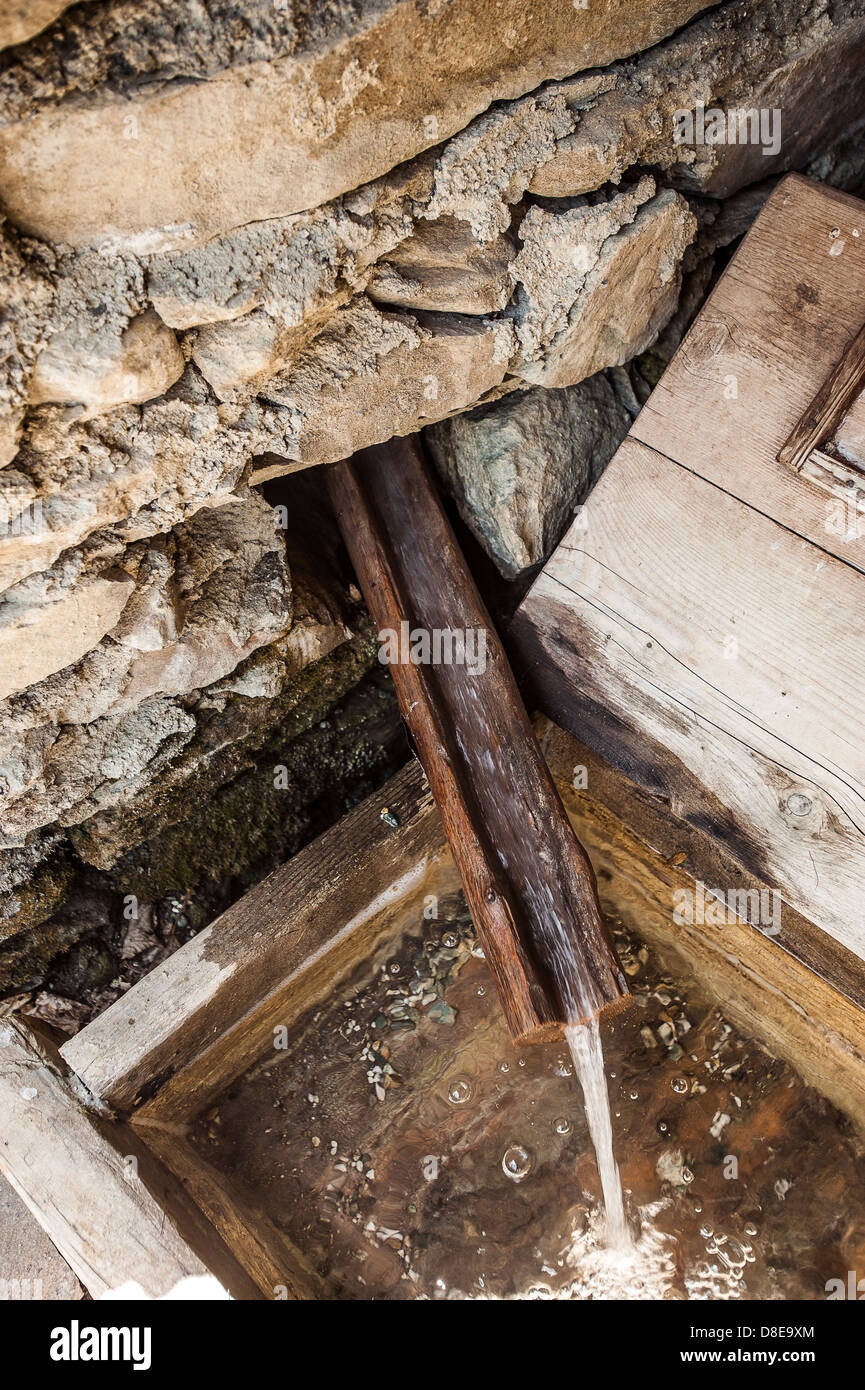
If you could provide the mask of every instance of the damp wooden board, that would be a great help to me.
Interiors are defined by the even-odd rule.
[[[288,1239],[245,1188],[244,1178],[217,1169],[186,1134],[259,1059],[273,1055],[274,1028],[290,1027],[334,992],[359,965],[419,930],[429,896],[453,892],[457,878],[421,768],[413,764],[257,887],[52,1056],[31,1030],[12,1029],[0,1054],[0,1126],[15,1125],[15,1144],[2,1150],[2,1168],[92,1293],[132,1280],[154,1291],[208,1271],[240,1298],[317,1298],[323,1291],[302,1247]],[[740,921],[727,926],[723,935],[697,927],[684,933],[672,925],[673,892],[705,882],[732,881],[740,870],[725,850],[566,732],[550,724],[542,729],[544,754],[597,874],[603,907],[706,982],[726,1015],[765,1043],[865,1128],[865,1076],[860,1009],[844,990]],[[589,789],[573,790],[573,767],[587,766]],[[400,821],[395,830],[380,819],[384,804]],[[132,1156],[144,1186],[126,1181]]]
[[[861,1006],[865,1004],[865,744],[862,737],[861,694],[865,686],[865,579],[861,536],[839,536],[827,523],[830,493],[778,460],[786,440],[865,323],[865,205],[794,177],[779,185],[571,529],[529,592],[511,626],[512,654],[532,702],[632,780],[658,808],[674,814],[735,864],[747,882],[780,891],[782,931],[769,942],[776,953],[790,952]],[[724,394],[729,378],[737,383],[738,395]]]

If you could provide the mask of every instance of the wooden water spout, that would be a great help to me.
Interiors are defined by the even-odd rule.
[[[521,1044],[562,1038],[566,1024],[600,1017],[625,1007],[631,998],[601,918],[592,868],[572,829],[539,748],[506,658],[413,439],[394,439],[328,468],[328,485],[348,550],[392,673],[400,707],[433,792],[511,1034]]]

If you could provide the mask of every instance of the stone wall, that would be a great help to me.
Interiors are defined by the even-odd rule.
[[[0,14],[0,273],[4,286],[0,367],[0,988],[37,986],[54,953],[89,931],[87,910],[69,916],[69,893],[163,895],[172,888],[207,896],[206,883],[261,871],[298,842],[329,777],[346,799],[387,771],[397,743],[363,611],[345,573],[322,496],[300,471],[419,428],[463,519],[506,577],[525,575],[547,555],[628,427],[725,260],[781,173],[794,167],[857,192],[865,179],[865,0],[738,0],[712,7],[686,0],[340,0],[311,5],[250,0],[179,6],[166,0],[94,0],[68,8],[46,1]],[[680,142],[682,114],[756,111],[758,141]],[[252,806],[275,833],[259,843]],[[210,879],[201,858],[202,836],[212,835]],[[286,473],[282,503],[263,496]],[[218,815],[234,798],[243,816]]]

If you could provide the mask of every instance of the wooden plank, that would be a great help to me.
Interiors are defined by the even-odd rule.
[[[148,1144],[183,1185],[190,1196],[241,1261],[265,1298],[283,1301],[307,1301],[321,1298],[323,1291],[321,1280],[298,1250],[261,1211],[248,1202],[235,1185],[198,1155],[184,1136],[157,1126],[150,1126],[145,1130]]]
[[[402,439],[367,450],[328,470],[329,492],[370,613],[383,642],[389,634],[391,671],[401,709],[428,777],[511,1035],[517,1043],[540,1043],[562,1038],[565,1025],[619,1012],[631,999],[600,915],[590,863],[574,835],[543,760],[506,657],[413,439]]]
[[[808,479],[778,460],[780,451],[849,343],[860,333],[865,315],[865,203],[792,174],[778,185],[681,345],[664,376],[633,425],[632,436],[683,465],[855,567],[865,570],[865,535],[850,534],[833,523],[832,501]]]
[[[136,1125],[174,1123],[189,1117],[214,1101],[228,1084],[255,1060],[273,1050],[276,1038],[307,1010],[325,999],[334,987],[394,933],[416,929],[423,918],[423,898],[428,894],[442,895],[458,888],[458,878],[442,837],[441,850],[415,860],[407,844],[398,881],[376,898],[369,901],[355,916],[337,927],[277,985],[270,987],[258,1001],[251,1004],[242,1015],[213,1036],[132,1115]]]
[[[266,1032],[290,1010],[306,1007],[342,971],[350,969],[359,951],[368,949],[386,915],[420,882],[429,860],[443,850],[444,839],[438,814],[419,767],[411,765],[391,780],[378,796],[367,800],[256,887],[63,1046],[62,1053],[93,1094],[121,1111],[132,1111],[175,1081],[164,1108],[181,1116],[223,1084],[232,1067],[248,1062],[255,1046],[267,1046]],[[396,830],[382,821],[380,812],[386,806],[400,823]]]
[[[825,443],[832,435],[865,385],[865,326],[863,326],[819,389],[779,452],[779,462],[798,471],[810,453]]]
[[[531,590],[511,629],[539,708],[575,734],[595,729],[597,750],[612,763],[648,765],[648,777],[675,787],[674,809],[687,821],[704,828],[754,875],[780,889],[785,901],[855,956],[865,957],[865,929],[861,909],[865,887],[865,744],[862,739],[861,698],[865,677],[861,624],[865,583],[859,574],[666,458],[628,438],[592,495],[582,515]]]
[[[50,1044],[16,1019],[0,1022],[0,1168],[89,1292],[96,1298],[125,1286],[137,1286],[153,1299],[167,1295],[185,1280],[217,1281],[240,1298],[256,1298],[259,1293],[222,1241],[179,1186],[129,1128],[89,1111]],[[205,1296],[205,1284],[198,1284],[199,1296]]]
[[[748,922],[732,918],[722,928],[674,921],[675,893],[695,890],[695,877],[707,872],[710,885],[732,880],[737,867],[728,859],[702,860],[685,837],[679,843],[679,852],[663,856],[652,843],[661,821],[651,811],[646,819],[642,806],[634,817],[635,790],[622,776],[601,767],[578,741],[554,728],[541,740],[576,830],[592,856],[603,908],[669,957],[671,951],[720,1001],[725,1013],[748,1034],[761,1039],[844,1112],[865,1128],[865,1044],[861,1009],[796,958],[784,952]],[[589,788],[576,791],[570,778],[574,765],[584,765],[589,757]],[[666,817],[663,833],[672,836],[666,847],[675,845],[677,828],[687,833],[690,828],[677,818]],[[607,803],[618,798],[628,806],[628,823],[624,822]]]

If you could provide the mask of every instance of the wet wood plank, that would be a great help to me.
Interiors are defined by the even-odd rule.
[[[288,1022],[330,987],[367,950],[391,912],[413,891],[445,844],[439,817],[420,769],[413,764],[255,888],[62,1047],[63,1056],[94,1094],[121,1111],[133,1111],[150,1099],[152,1113],[181,1116],[200,1106],[272,1038],[273,1027]],[[399,823],[395,830],[380,818],[385,806]]]
[[[428,777],[510,1030],[515,1042],[538,1043],[562,1038],[565,1024],[617,1013],[631,1001],[601,918],[590,863],[574,835],[540,753],[509,663],[433,486],[415,439],[370,448],[328,470],[328,484],[344,539],[376,629],[392,646],[390,668],[402,713]],[[419,661],[410,644],[420,642]]]

